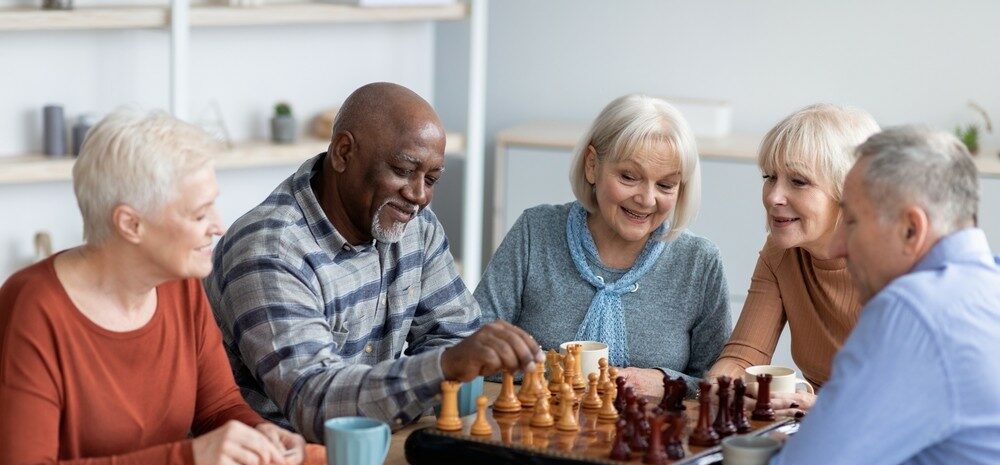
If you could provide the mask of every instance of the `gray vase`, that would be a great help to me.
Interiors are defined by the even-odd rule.
[[[289,144],[295,142],[297,130],[296,119],[292,116],[276,116],[271,119],[272,142],[279,144]]]

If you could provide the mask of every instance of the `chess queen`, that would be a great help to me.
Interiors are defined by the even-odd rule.
[[[694,138],[681,112],[663,100],[633,93],[616,99],[602,110],[577,148],[568,178],[577,201],[562,205],[542,205],[528,209],[518,219],[491,260],[475,294],[486,320],[508,320],[534,336],[543,347],[553,348],[568,340],[594,340],[609,344],[609,359],[641,394],[661,396],[663,373],[686,379],[693,393],[696,382],[715,360],[729,334],[728,292],[718,247],[686,230],[697,211],[701,195],[699,161]]]

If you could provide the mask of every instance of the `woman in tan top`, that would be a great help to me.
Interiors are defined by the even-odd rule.
[[[854,162],[853,148],[879,130],[877,123],[865,111],[818,103],[802,109],[789,116],[768,132],[761,144],[758,161],[764,177],[762,197],[769,235],[758,259],[746,301],[733,333],[708,375],[711,380],[720,375],[740,377],[747,367],[770,363],[778,339],[787,321],[792,335],[792,357],[806,379],[817,389],[828,379],[833,358],[859,317],[860,304],[844,259],[832,258],[827,249],[840,216],[839,204],[845,175]],[[816,397],[803,391],[793,394],[772,393],[772,405],[777,410],[793,408],[808,410]]]

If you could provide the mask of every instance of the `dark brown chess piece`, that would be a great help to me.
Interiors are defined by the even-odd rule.
[[[616,423],[616,434],[609,458],[613,460],[628,461],[630,458],[631,453],[625,433],[628,422],[624,419],[619,419]]]
[[[649,446],[649,434],[650,426],[646,418],[645,406],[647,401],[643,398],[639,398],[633,393],[629,393],[630,397],[626,397],[628,414],[627,418],[632,425],[632,433],[629,445],[634,452],[643,452],[647,450]]]
[[[673,385],[672,380],[668,374],[664,373],[663,374],[662,382],[664,390],[664,394],[658,406],[660,409],[667,410],[669,403],[671,392]]]
[[[666,442],[667,444],[666,451],[668,459],[675,460],[682,459],[685,455],[682,438],[687,421],[682,411],[678,413],[669,413],[672,417],[669,438]]]
[[[614,401],[614,405],[616,409],[619,413],[623,413],[625,410],[625,384],[626,382],[624,377],[620,376],[615,378],[616,392],[616,397]]]
[[[653,418],[650,423],[652,433],[649,440],[649,446],[643,459],[643,463],[648,464],[659,465],[664,464],[667,458],[665,449],[661,439],[661,432],[664,422],[668,418],[664,415],[653,416]]]
[[[648,437],[651,433],[651,426],[648,417],[647,412],[648,400],[642,396],[637,399],[637,407],[639,414],[637,417],[639,419],[637,426],[642,435]]]
[[[751,420],[768,421],[773,421],[775,418],[775,413],[771,407],[770,396],[770,383],[772,379],[772,375],[768,374],[756,375],[758,388],[756,404],[751,416]]]
[[[733,422],[737,429],[737,433],[742,434],[748,433],[752,427],[746,415],[746,411],[744,407],[746,387],[741,378],[734,379],[734,397],[732,405]]]
[[[711,425],[710,414],[710,408],[711,402],[710,395],[711,385],[702,380],[699,384],[699,418],[696,426],[692,432],[689,439],[689,444],[698,446],[709,447],[715,446],[720,443],[720,439],[717,433],[713,429]]]
[[[675,412],[679,412],[685,409],[683,405],[683,400],[687,393],[687,386],[682,377],[675,380],[670,379],[666,374],[664,377],[665,393],[664,397],[659,406],[668,411]]]
[[[730,416],[729,401],[731,378],[727,376],[721,376],[717,378],[718,386],[718,404],[717,415],[713,424],[713,428],[720,438],[726,437],[736,433],[736,427],[732,421]]]

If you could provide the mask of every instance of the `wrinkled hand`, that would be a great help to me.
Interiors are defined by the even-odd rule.
[[[628,367],[620,370],[619,376],[624,376],[627,386],[633,386],[637,395],[643,395],[661,399],[664,394],[663,381],[663,372],[655,369]]]
[[[803,415],[814,405],[817,395],[802,391],[793,393],[788,393],[772,392],[770,396],[772,408],[777,416],[794,416],[800,411]],[[757,403],[748,390],[748,395],[745,400],[745,405],[748,411],[752,411]]]
[[[220,427],[193,440],[192,447],[195,465],[284,465],[284,460],[281,453],[263,433],[240,422],[234,420],[230,420]]]
[[[301,435],[291,432],[271,423],[260,423],[255,428],[267,437],[282,454],[285,465],[299,465],[304,461],[305,455],[305,440]]]
[[[519,371],[534,371],[536,363],[545,363],[544,354],[535,339],[523,330],[505,321],[498,320],[487,324],[479,330],[456,345],[445,350],[441,357],[441,365],[445,379],[467,382],[478,376],[492,375],[502,370],[506,370],[512,373]]]

